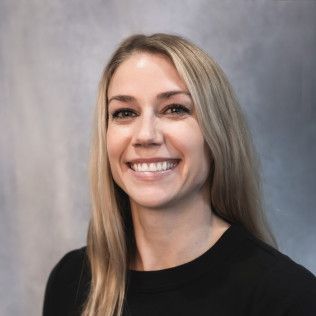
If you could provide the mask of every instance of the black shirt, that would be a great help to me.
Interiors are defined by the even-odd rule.
[[[152,316],[173,315],[180,316],[195,315],[226,316],[230,315],[274,316],[316,316],[316,278],[307,270],[276,250],[254,237],[239,225],[231,225],[215,244],[202,255],[190,262],[173,268],[155,271],[128,271],[128,285],[124,316]],[[43,313],[44,316],[80,315],[80,311],[88,292],[91,275],[88,267],[85,247],[66,254],[51,272],[46,289]]]

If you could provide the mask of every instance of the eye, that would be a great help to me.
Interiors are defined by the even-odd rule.
[[[128,108],[122,108],[124,109],[119,109],[115,111],[111,114],[112,119],[115,120],[127,119],[133,117],[137,116],[136,115],[135,111],[132,110]]]
[[[190,114],[191,112],[191,110],[184,106],[180,104],[172,104],[166,107],[165,112],[167,114],[177,115],[181,115]]]

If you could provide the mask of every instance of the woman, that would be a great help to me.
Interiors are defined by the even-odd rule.
[[[114,53],[104,72],[100,83],[94,135],[91,156],[91,176],[92,210],[87,247],[68,253],[52,271],[47,286],[44,305],[44,315],[138,315],[316,315],[316,281],[312,274],[276,250],[274,239],[267,226],[262,210],[256,160],[247,128],[231,88],[222,70],[205,52],[181,37],[164,34],[155,34],[151,36],[138,35],[127,38]]]

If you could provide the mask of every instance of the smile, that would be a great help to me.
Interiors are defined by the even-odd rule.
[[[178,164],[179,160],[167,160],[163,161],[146,163],[129,163],[130,168],[135,171],[138,172],[159,172],[166,171],[172,169]]]

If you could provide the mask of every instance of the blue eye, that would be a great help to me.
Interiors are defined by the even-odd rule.
[[[114,111],[111,115],[112,119],[125,119],[130,118],[136,116],[136,114],[133,110],[126,108],[125,109],[121,109]]]
[[[182,105],[178,104],[170,104],[165,111],[166,114],[172,114],[179,115],[190,114],[191,110],[186,107]]]

